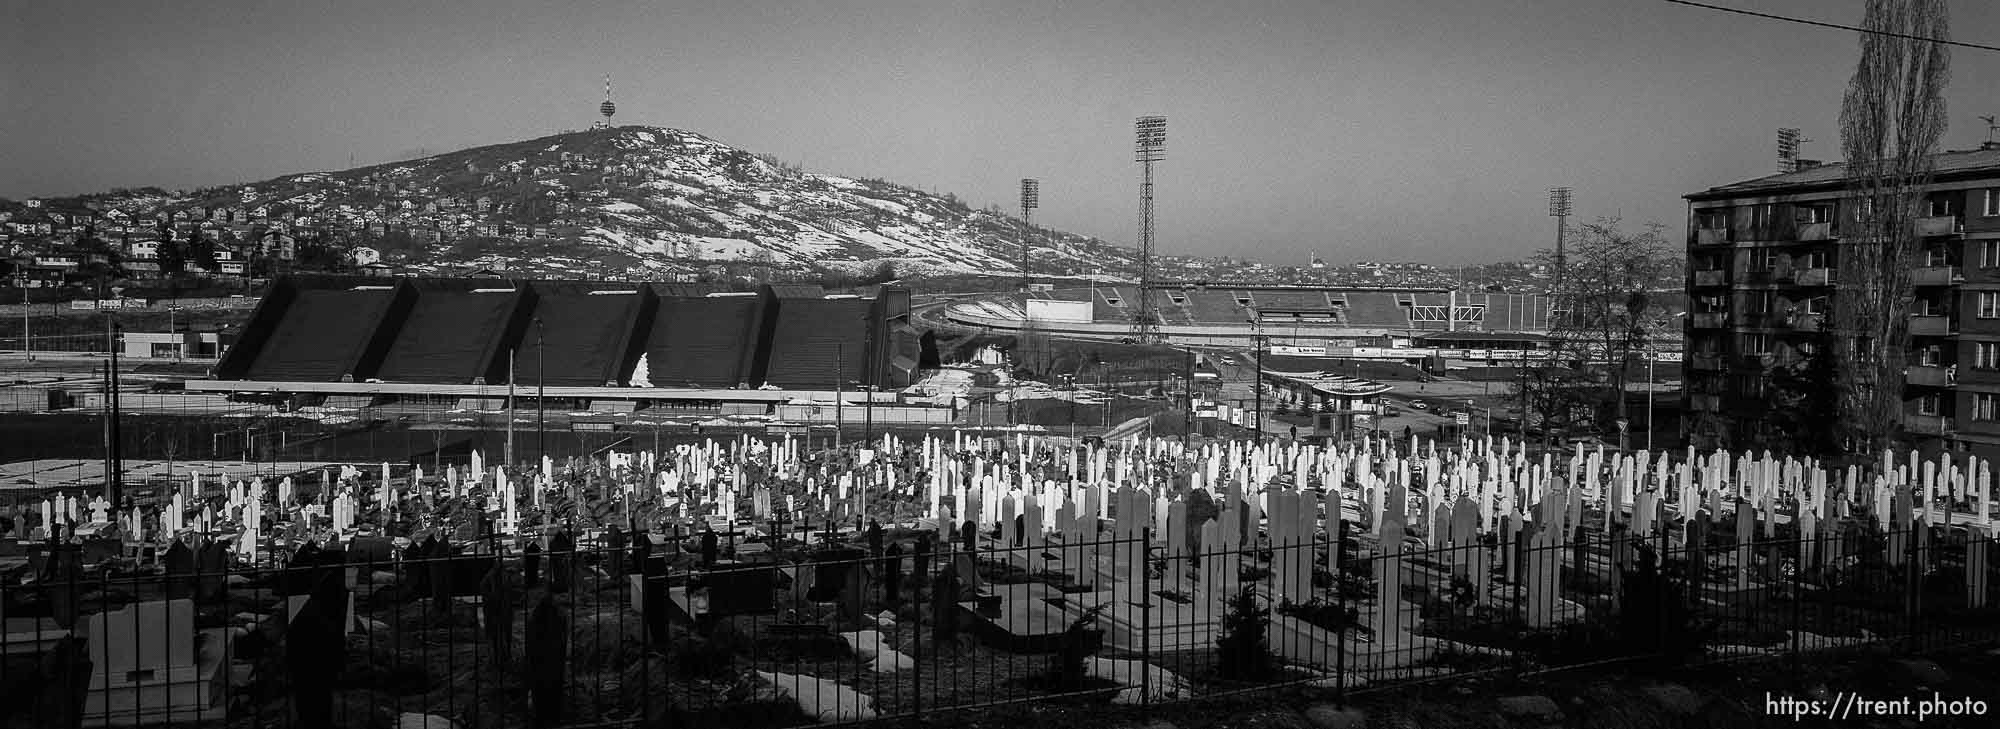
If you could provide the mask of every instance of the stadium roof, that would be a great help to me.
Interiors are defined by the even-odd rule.
[[[874,298],[828,297],[817,287],[760,288],[750,292],[731,292],[684,284],[460,278],[285,277],[275,282],[216,369],[216,380],[261,382],[495,385],[513,382],[560,387],[781,387],[808,389],[857,382],[892,388],[907,384],[923,354],[923,336],[910,324],[906,289],[884,288]]]

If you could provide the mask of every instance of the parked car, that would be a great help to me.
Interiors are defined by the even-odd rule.
[[[1429,404],[1420,400],[1413,400],[1409,403],[1411,408],[1417,410],[1429,410]]]

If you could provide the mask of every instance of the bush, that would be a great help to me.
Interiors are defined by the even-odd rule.
[[[1260,605],[1254,586],[1245,585],[1230,601],[1228,614],[1224,616],[1221,635],[1218,639],[1218,673],[1222,678],[1236,680],[1262,680],[1273,674],[1274,663],[1267,644],[1268,610]]]
[[[1655,655],[1663,665],[1679,665],[1701,655],[1705,646],[1714,639],[1715,625],[1698,621],[1690,608],[1685,578],[1671,569],[1660,569],[1655,553],[1648,545],[1640,543],[1635,546],[1635,568],[1624,571],[1620,599],[1620,611],[1613,629],[1618,649],[1625,655]]]
[[[678,675],[689,678],[718,678],[732,675],[734,660],[740,638],[737,632],[726,626],[719,626],[709,636],[688,634],[675,639],[670,643],[668,664],[673,667]]]
[[[1077,690],[1085,687],[1086,673],[1085,668],[1086,660],[1102,648],[1102,631],[1091,628],[1106,605],[1099,605],[1090,608],[1070,624],[1062,636],[1052,669],[1053,681],[1059,690]]]

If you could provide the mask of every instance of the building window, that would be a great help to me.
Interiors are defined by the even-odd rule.
[[[2000,318],[2000,292],[1978,292],[1978,318]]]
[[[1795,220],[1801,224],[1813,224],[1830,222],[1832,214],[1832,206],[1825,204],[1806,204],[1795,207]]]
[[[1931,217],[1945,217],[1954,215],[1953,198],[1948,196],[1932,197],[1928,202],[1928,212]]]
[[[1805,313],[1815,315],[1825,314],[1828,308],[1829,298],[1825,296],[1818,296],[1805,299],[1803,307]]]
[[[1940,414],[1941,400],[1940,396],[1935,393],[1929,393],[1921,396],[1918,401],[1918,413],[1921,415],[1934,416]]]
[[[2000,241],[1987,240],[1980,242],[1980,267],[1985,268],[1991,268],[2000,267]]]
[[[1974,418],[1983,421],[2000,421],[2000,394],[1984,393],[1975,393],[1974,398]]]
[[[1771,352],[1771,337],[1767,334],[1757,333],[1743,334],[1743,353],[1750,355],[1765,355]]]
[[[1768,313],[1773,312],[1774,292],[1768,291],[1755,291],[1748,294],[1747,304],[1748,312],[1756,314]]]
[[[1990,188],[1983,191],[1983,215],[1989,217],[2000,216],[2000,188]]]
[[[1697,213],[1697,229],[1716,230],[1729,228],[1729,213],[1727,209],[1707,210]]]
[[[1831,268],[1831,263],[1832,259],[1830,251],[1823,249],[1816,249],[1807,253],[1806,258],[1806,268],[1819,269]]]
[[[1947,248],[1940,246],[1935,246],[1926,249],[1926,265],[1934,267],[1949,266],[1949,254]]]
[[[2000,342],[1980,342],[1976,344],[1974,367],[1980,369],[2000,369]]]
[[[1775,249],[1754,249],[1750,254],[1750,262],[1751,270],[1757,272],[1769,272],[1775,270],[1777,264],[1778,254]]]

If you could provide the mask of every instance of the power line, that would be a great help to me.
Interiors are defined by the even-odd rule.
[[[1686,0],[1663,0],[1669,3],[1761,18],[1802,24],[1827,28],[1894,37],[1990,51],[2000,51],[2000,47],[1875,30],[1852,26],[1772,14],[1735,8],[1712,5]]]

